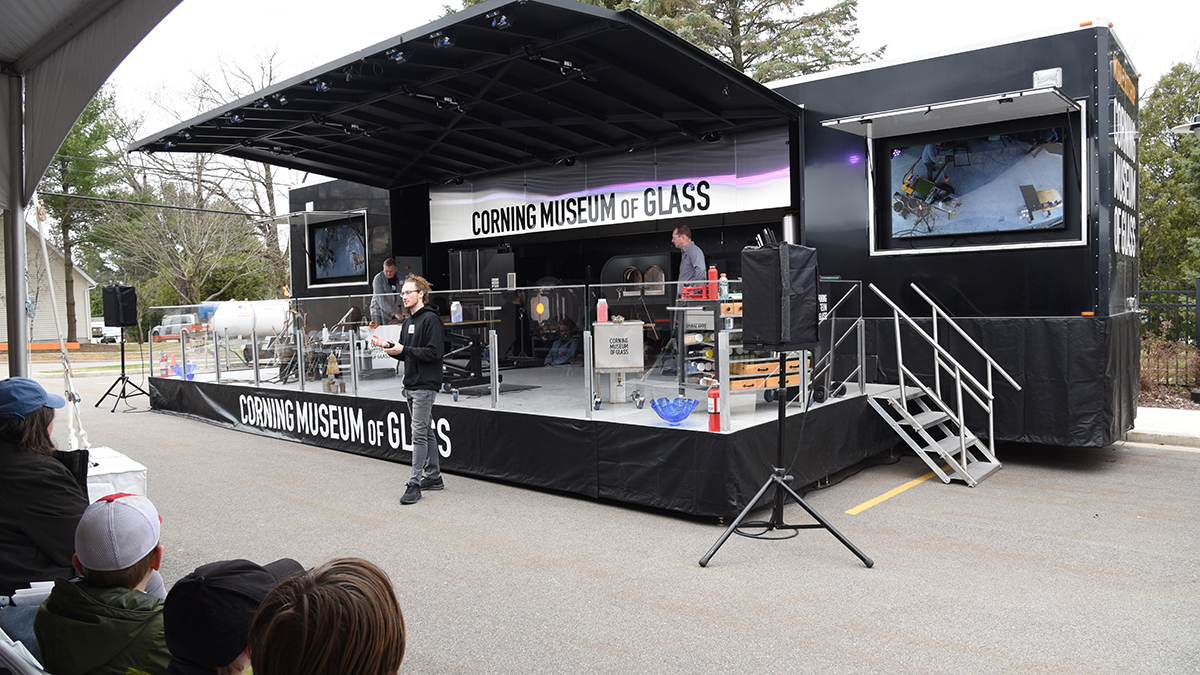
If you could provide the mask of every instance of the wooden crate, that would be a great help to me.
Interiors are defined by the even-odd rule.
[[[736,391],[749,389],[774,388],[778,386],[778,375],[774,375],[766,377],[757,377],[737,379],[730,380],[730,390]],[[794,373],[787,376],[785,380],[786,386],[799,386],[799,373]]]
[[[742,302],[738,301],[734,302],[722,302],[721,304],[720,311],[721,315],[740,315],[742,312]]]
[[[736,363],[730,364],[730,371],[731,375],[755,374],[766,374],[778,372],[778,361],[762,361],[764,362],[744,363]],[[799,359],[791,359],[786,362],[786,372],[793,372],[799,369]]]

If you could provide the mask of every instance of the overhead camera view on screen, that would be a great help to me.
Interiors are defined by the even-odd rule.
[[[901,147],[891,150],[891,182],[892,238],[904,238],[1063,228],[1063,137],[1061,128],[1044,129]]]
[[[360,226],[344,223],[314,228],[313,237],[316,252],[315,263],[318,280],[347,276],[362,276],[366,269],[366,261],[364,235]]]

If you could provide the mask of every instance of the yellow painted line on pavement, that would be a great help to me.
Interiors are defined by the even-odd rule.
[[[860,504],[844,512],[848,515],[856,515],[905,491],[935,476],[936,472],[930,472],[922,476],[906,483],[883,494],[866,502]],[[942,466],[943,471],[948,470],[949,466]]]

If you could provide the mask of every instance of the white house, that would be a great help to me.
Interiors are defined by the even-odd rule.
[[[35,315],[29,322],[31,333],[28,343],[56,343],[58,339],[55,323],[55,314],[59,316],[64,338],[68,335],[66,312],[67,302],[64,275],[64,258],[62,252],[52,245],[47,245],[51,268],[48,276],[41,249],[41,235],[36,229],[27,225],[27,268],[30,276],[28,286],[30,295],[34,297]],[[76,315],[75,320],[77,338],[85,343],[90,335],[90,290],[96,286],[96,282],[78,268],[73,268]],[[7,297],[0,301],[0,341],[7,345]],[[58,305],[57,310],[52,304],[49,283],[49,277],[53,278],[54,290]],[[0,256],[0,269],[6,277],[10,272],[5,267],[5,261]],[[0,299],[7,290],[0,285]],[[0,232],[0,242],[3,242],[3,232]]]

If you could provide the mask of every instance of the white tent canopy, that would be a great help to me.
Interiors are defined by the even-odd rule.
[[[4,0],[4,17],[0,24],[0,209],[4,209],[5,259],[9,270],[25,269],[25,232],[21,222],[23,209],[65,137],[89,101],[130,51],[178,4],[181,0]],[[26,375],[27,334],[24,306],[26,283],[23,274],[7,274],[5,291],[9,342],[9,375]]]

